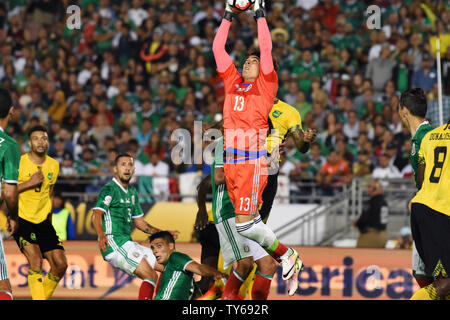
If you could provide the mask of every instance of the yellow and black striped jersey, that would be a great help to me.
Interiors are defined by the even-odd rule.
[[[273,106],[269,114],[269,125],[271,131],[267,138],[266,142],[266,146],[269,153],[271,153],[274,147],[284,142],[287,136],[294,131],[302,128],[301,117],[297,109],[282,101],[278,100]]]
[[[42,164],[38,165],[31,161],[28,154],[23,154],[20,159],[18,184],[20,184],[29,180],[33,174],[39,170],[44,174],[44,179],[40,186],[20,192],[18,197],[19,203],[18,205],[19,217],[36,224],[45,220],[52,209],[52,206],[50,196],[50,189],[56,182],[59,172],[59,163],[48,155]]]
[[[446,124],[429,131],[423,138],[419,152],[418,164],[425,164],[425,170],[423,183],[421,188],[412,200],[413,203],[421,203],[434,210],[450,216],[450,153],[450,125]]]

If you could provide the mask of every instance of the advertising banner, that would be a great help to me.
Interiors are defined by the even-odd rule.
[[[341,248],[323,247],[295,247],[305,264],[305,269],[300,275],[300,287],[295,297],[289,297],[287,293],[286,284],[281,278],[281,268],[279,267],[273,280],[269,300],[290,300],[294,299],[305,300],[334,299],[332,300],[366,299],[401,300],[410,298],[415,291],[419,289],[411,274],[411,250],[371,249]],[[66,241],[64,245],[69,266],[65,275],[54,294],[53,298],[74,299],[137,299],[141,280],[114,269],[102,259],[96,241]],[[15,298],[31,298],[27,281],[27,274],[28,266],[25,258],[20,252],[14,241],[6,240],[4,244],[10,278]],[[199,262],[200,258],[201,248],[198,243],[181,243],[176,243],[176,249],[187,254]],[[49,267],[48,262],[44,260],[44,271],[48,273]]]

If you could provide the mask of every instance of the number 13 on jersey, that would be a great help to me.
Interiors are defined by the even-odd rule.
[[[240,96],[236,95],[235,98],[235,102],[234,106],[233,111],[243,111],[245,104],[245,100],[244,96]]]

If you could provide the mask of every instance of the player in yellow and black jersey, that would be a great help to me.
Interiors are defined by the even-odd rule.
[[[267,151],[274,157],[279,157],[279,146],[283,144],[289,135],[293,137],[296,147],[301,153],[306,153],[309,149],[311,143],[315,141],[316,137],[316,130],[309,128],[304,131],[302,128],[301,117],[298,111],[292,106],[278,99],[276,99],[272,108],[269,114],[269,126],[270,132],[266,140]],[[259,209],[259,213],[263,221],[266,223],[277,191],[278,183],[278,166],[276,171],[269,174],[267,184],[263,192],[262,197],[263,203]]]
[[[27,259],[29,264],[28,277],[29,286],[33,300],[45,300],[50,298],[58,283],[67,270],[67,262],[62,244],[58,238],[51,222],[52,203],[51,198],[59,172],[59,163],[47,155],[49,144],[47,129],[39,125],[29,129],[29,144],[31,151],[21,156],[19,168],[18,187],[18,194],[19,227],[14,237],[21,251]],[[48,274],[42,280],[42,261],[43,257],[47,259],[51,268]]]
[[[418,181],[421,186],[415,197],[411,201],[411,229],[418,253],[425,264],[426,272],[434,277],[434,282],[416,292],[411,299],[450,299],[450,190],[449,186],[450,180],[450,118],[448,123],[430,131],[423,137],[419,153]]]

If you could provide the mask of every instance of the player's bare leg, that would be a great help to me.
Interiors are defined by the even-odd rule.
[[[59,282],[64,275],[66,271],[68,266],[66,256],[64,250],[60,249],[55,249],[44,253],[44,256],[48,261],[50,265],[50,269],[49,273],[45,276],[43,284],[44,288],[45,296],[47,300],[51,297]]]
[[[255,276],[252,288],[251,294],[252,300],[267,300],[268,296],[270,292],[270,286],[277,267],[276,261],[269,255],[262,258],[256,261],[258,267]]]
[[[253,265],[253,257],[247,257],[237,261],[237,267],[233,271],[228,279],[224,288],[224,291],[222,295],[221,300],[236,300],[238,296],[240,287],[247,277],[252,269]]]
[[[0,280],[0,300],[13,300],[11,285],[10,284],[9,279],[3,279],[5,280]]]
[[[149,264],[146,259],[142,259],[138,266],[134,272],[139,278],[143,280],[139,291],[139,295],[138,300],[153,300],[153,294],[155,289],[158,276],[156,272]]]
[[[300,260],[297,253],[293,248],[289,248],[280,242],[278,240],[276,236],[268,226],[262,222],[259,213],[254,217],[251,215],[236,214],[236,226],[237,230],[241,235],[254,241],[261,245],[273,258],[280,262],[283,269],[283,280],[289,280],[293,275],[298,264],[303,265]]]

